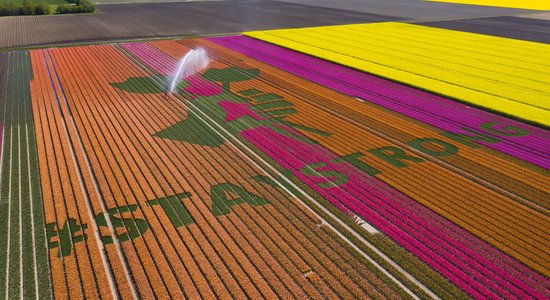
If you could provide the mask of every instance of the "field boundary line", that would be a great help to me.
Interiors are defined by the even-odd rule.
[[[19,269],[20,291],[20,299],[24,299],[23,289],[23,285],[24,280],[23,275],[23,265],[24,261],[23,256],[23,224],[22,201],[22,180],[21,171],[22,173],[21,164],[21,127],[18,123],[18,166],[19,174],[18,178],[19,192],[19,224],[19,254],[20,264]],[[21,95],[19,95],[18,104],[18,113],[19,115],[18,120],[19,122],[21,117],[20,114],[20,109]]]
[[[9,59],[12,53],[8,53],[8,57],[7,62],[8,60],[6,71],[6,83],[4,103],[4,114],[2,124],[2,137],[0,151],[1,151],[0,156],[0,202],[2,198],[2,192],[3,180],[5,180],[3,172],[3,167],[5,162],[4,160],[5,156],[4,155],[6,150],[4,146],[4,142],[6,134],[5,133],[5,123],[7,111],[8,96],[9,76],[9,67],[10,69]],[[6,259],[6,278],[5,276],[6,284],[6,290],[5,292],[7,296],[7,288],[8,276],[7,257]],[[9,234],[9,221],[8,223],[7,231]],[[11,125],[10,128],[11,131]],[[10,135],[11,138],[11,132]],[[10,147],[11,150],[11,144]]]
[[[34,127],[34,119],[32,119],[32,97],[29,89],[28,101],[25,101],[25,129],[27,155],[28,180],[29,198],[30,204],[31,224],[32,232],[31,230],[33,253],[33,271],[35,286],[35,299],[39,300],[39,293],[38,272],[36,244],[35,226],[34,201],[33,194],[31,170],[30,153],[29,138],[28,121],[32,121]],[[28,81],[30,85],[29,71],[28,68],[30,67],[28,63],[32,59],[28,56],[28,52],[25,52],[25,64],[26,66],[25,79],[29,79]],[[31,120],[27,120],[28,115],[27,110],[31,111]]]
[[[28,146],[27,147],[27,165],[29,169],[28,175],[29,185],[29,197],[31,212],[32,239],[33,251],[33,263],[34,269],[33,271],[34,275],[35,287],[35,291],[36,299],[39,300],[38,273],[36,246],[35,234],[34,211],[34,206],[33,201],[34,201],[32,193],[32,178],[30,170],[31,169],[30,158],[30,151]],[[26,123],[25,128],[27,140],[27,145],[29,144],[28,126]]]
[[[8,88],[9,80],[7,75],[6,77],[6,82],[5,95],[4,93],[5,98],[3,100],[5,101],[4,106],[4,110],[2,124],[2,138],[0,142],[0,195],[0,201],[1,199],[2,191],[1,187],[2,179],[4,157],[4,153],[5,151],[4,147],[5,133],[4,135],[5,128],[5,124],[8,93]],[[8,62],[6,70],[6,75],[10,74],[9,73],[9,57],[10,53],[8,53]]]
[[[88,191],[84,182],[82,172],[78,165],[74,147],[70,137],[67,122],[64,118],[68,118],[76,134],[77,141],[82,150],[82,154],[84,158],[84,162],[87,167],[96,192],[98,196],[100,205],[103,212],[106,215],[107,209],[97,183],[82,142],[75,124],[72,115],[67,116],[61,111],[61,119],[73,162],[75,167],[79,183],[84,197],[89,219],[92,226],[101,257],[109,282],[111,293],[114,299],[119,299],[119,297],[110,265],[107,260],[106,250],[100,236],[99,229],[95,218]],[[70,108],[65,97],[64,93],[52,60],[50,55],[49,50],[42,50],[42,52],[58,104],[61,107],[60,95],[63,99],[64,104],[70,113]],[[133,283],[127,263],[123,256],[119,240],[111,221],[110,216],[105,216],[106,221],[125,272],[126,277],[130,286],[134,299],[139,299],[138,294]],[[61,95],[57,94],[52,76],[52,72],[54,74],[61,91]],[[51,65],[51,70],[46,61],[46,52]]]
[[[8,170],[9,170],[8,174],[9,178],[8,180],[9,184],[8,193],[8,212],[7,233],[8,233],[6,245],[7,250],[6,253],[6,270],[5,274],[6,278],[5,287],[5,299],[9,299],[9,286],[10,278],[9,274],[10,260],[10,250],[11,244],[10,246],[11,230],[11,194],[12,178],[11,174],[12,166],[12,150],[13,144],[12,146],[13,140],[13,124],[10,124],[10,159],[9,166]],[[13,122],[13,119],[9,122]],[[7,95],[6,98],[7,100]]]

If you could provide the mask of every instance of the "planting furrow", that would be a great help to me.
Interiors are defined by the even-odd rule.
[[[106,246],[106,253],[107,257],[104,263],[109,263],[109,266],[105,266],[106,268],[110,268],[112,273],[114,270],[114,279],[118,288],[118,293],[124,298],[131,297],[133,292],[129,289],[129,284],[133,283],[128,282],[125,267],[120,261],[122,257],[121,256],[116,249]],[[100,223],[105,213],[100,204],[103,200],[98,198],[97,193],[89,193],[88,195],[91,200],[91,205],[93,210],[92,215],[94,215],[95,222]],[[64,97],[68,99],[73,96],[73,89],[69,88],[76,84],[75,83],[65,81],[64,77],[60,76],[59,78],[63,84],[63,89]],[[102,237],[101,239],[101,243],[107,245],[112,243],[112,236],[113,232],[107,228],[98,228]],[[83,149],[78,146],[76,153],[81,170],[85,170],[89,167],[85,164],[85,159],[83,155]],[[84,171],[84,185],[89,190],[94,190],[94,184],[91,178],[92,174]],[[56,62],[56,68],[60,68],[58,73],[65,71],[64,63]],[[97,252],[92,256],[98,265],[101,257]],[[101,285],[105,290],[108,286],[106,281],[110,279],[103,278],[100,282],[104,283]],[[141,292],[146,295],[148,291],[146,287],[142,287]],[[101,227],[107,227],[107,224],[100,224]],[[53,58],[56,54],[48,53]],[[78,134],[76,132],[70,131],[74,135]],[[84,144],[88,143],[85,139]],[[110,202],[106,204],[110,206]]]
[[[130,297],[133,293],[127,283],[122,282],[121,278],[127,277],[124,274],[127,267],[119,260],[123,259],[118,249],[114,251],[107,251],[106,256],[108,257],[97,256],[93,259],[97,262],[99,257],[102,257],[101,261],[102,261],[104,269],[110,273],[113,270],[121,271],[114,274],[118,283],[117,287],[118,291],[117,293],[124,298]],[[86,196],[90,198],[90,207],[87,207],[89,217],[96,219],[100,217],[106,209],[100,203],[104,200],[95,192],[87,193],[88,190],[93,191],[95,183],[93,177],[94,175],[88,172],[83,172],[83,177],[82,181],[84,185],[81,190],[86,191]],[[77,158],[80,169],[85,170],[89,169],[88,165],[81,146],[83,144],[79,143],[73,143],[72,146],[76,148],[75,155]],[[99,233],[100,228],[97,228],[97,223],[95,221],[88,225],[91,226],[95,237],[98,243],[103,243],[103,238],[100,239],[99,235],[103,235],[108,240],[113,234],[113,230],[106,230],[107,233]],[[105,280],[101,286],[104,290],[107,286]],[[102,246],[98,246],[100,253],[103,248]],[[72,122],[72,118],[68,117],[68,120]],[[109,278],[109,285],[113,284]],[[56,75],[57,82],[59,83],[59,79]],[[71,130],[73,137],[74,139],[74,132]],[[63,100],[66,100],[63,93]],[[142,292],[145,292],[145,287]]]
[[[37,136],[38,158],[40,169],[41,191],[44,204],[45,224],[52,224],[49,229],[53,229],[57,232],[63,227],[63,223],[57,220],[63,220],[60,215],[58,219],[56,203],[53,196],[53,186],[54,176],[57,177],[56,164],[55,160],[50,161],[45,157],[55,157],[52,145],[52,139],[50,131],[49,120],[46,109],[46,101],[49,101],[51,90],[51,84],[45,83],[39,79],[43,74],[43,58],[41,53],[37,51],[32,51],[30,55],[33,68],[34,79],[31,83],[31,88]],[[58,297],[67,297],[68,294],[64,266],[64,260],[58,258],[56,251],[48,250],[50,271],[52,279],[52,288],[53,296]]]
[[[153,164],[154,166],[154,163],[149,163],[150,165]],[[189,189],[184,189],[187,190]],[[158,159],[158,158],[157,157],[157,159]],[[159,172],[159,174],[160,174],[160,173]],[[223,253],[223,252],[222,251],[222,253]]]
[[[99,258],[98,247],[95,239],[91,239],[86,237],[93,229],[89,231],[85,231],[86,227],[92,225],[83,225],[90,224],[89,215],[87,209],[84,205],[84,197],[82,189],[79,182],[77,173],[79,166],[72,156],[69,138],[75,134],[71,130],[66,124],[68,112],[64,110],[63,100],[64,94],[57,77],[55,67],[48,53],[43,52],[43,56],[46,63],[49,78],[54,90],[55,99],[51,106],[54,110],[58,133],[61,138],[66,138],[67,140],[54,143],[55,150],[64,155],[58,155],[58,168],[60,176],[61,188],[61,193],[56,196],[54,194],[54,199],[65,199],[65,203],[67,214],[67,223],[72,236],[72,242],[79,269],[79,275],[75,274],[74,276],[80,276],[82,285],[83,297],[98,297],[99,287],[97,284],[96,274],[104,280],[105,276],[103,266],[99,264],[98,269],[92,268],[91,255]],[[84,280],[82,275],[91,273],[90,280]],[[81,240],[90,240],[90,243],[77,243]],[[109,295],[111,292],[103,290],[103,295]],[[93,254],[89,253],[89,247],[94,250]],[[63,256],[70,253],[61,253],[61,257],[65,257]],[[109,285],[102,285],[101,288],[107,288]],[[60,232],[59,237],[61,243],[62,234]],[[75,220],[74,227],[73,226],[71,220]],[[82,253],[81,258],[78,253]]]
[[[45,157],[39,157],[39,161],[45,161],[48,157],[55,158],[47,161],[48,168],[44,174],[49,174],[47,181],[42,175],[43,180],[42,184],[46,210],[46,224],[50,224],[47,229],[50,233],[50,238],[48,242],[50,261],[53,279],[53,289],[55,297],[83,296],[82,285],[78,268],[76,254],[66,258],[63,253],[78,253],[80,260],[87,254],[81,246],[77,251],[73,241],[73,237],[82,236],[84,229],[77,220],[79,216],[75,215],[69,216],[65,202],[73,199],[64,198],[62,187],[61,168],[67,173],[67,167],[64,162],[65,157],[60,145],[65,141],[63,133],[59,133],[59,112],[55,109],[60,107],[56,103],[54,88],[50,79],[43,51],[33,51],[33,63],[36,84],[38,85],[37,90],[43,91],[41,95],[33,95],[33,100],[37,104],[37,113],[42,116],[42,138],[45,148]],[[69,278],[75,279],[70,285]],[[68,222],[72,217],[75,222]],[[58,234],[63,231],[64,235]]]
[[[0,244],[3,245],[7,243],[8,234],[7,231],[8,226],[6,214],[8,210],[9,202],[2,199],[8,199],[4,191],[8,185],[9,179],[9,168],[8,168],[10,160],[5,152],[10,150],[6,150],[6,145],[9,145],[9,139],[8,131],[11,135],[11,130],[4,130],[7,124],[11,124],[11,101],[7,99],[11,93],[8,88],[9,86],[9,79],[11,74],[9,70],[9,53],[1,53],[0,58],[0,117],[2,121],[0,130],[2,134],[0,141],[0,229]],[[5,269],[7,265],[7,256],[3,250],[0,255],[0,272],[5,273]],[[7,276],[0,276],[0,294],[4,295]]]
[[[4,126],[4,116],[7,105],[8,90],[9,74],[9,53],[0,53],[0,100],[3,102],[0,102],[0,118],[2,121],[0,124],[0,158],[2,153]],[[1,165],[1,159],[0,162]]]
[[[22,238],[25,237],[23,248],[23,256],[25,260],[25,265],[32,265],[32,268],[25,267],[23,275],[27,283],[23,285],[24,298],[48,298],[51,294],[49,268],[47,254],[47,236],[44,227],[44,211],[40,187],[40,178],[35,129],[33,117],[32,94],[30,83],[33,78],[32,67],[29,53],[25,51],[22,55],[23,65],[23,83],[22,88],[24,92],[22,99],[24,110],[24,119],[21,125],[23,145],[22,150],[23,156],[27,158],[21,162],[24,171],[22,175],[26,173],[22,186],[28,192],[23,195],[23,202],[26,203],[28,210],[27,218],[24,218],[24,225],[27,231],[22,233]]]

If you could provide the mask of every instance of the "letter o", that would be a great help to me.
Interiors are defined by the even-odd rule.
[[[460,150],[457,147],[451,144],[441,140],[434,138],[422,138],[416,139],[411,141],[406,144],[424,153],[434,157],[443,157],[455,154]],[[424,144],[435,144],[443,148],[443,151],[436,151],[426,148]]]

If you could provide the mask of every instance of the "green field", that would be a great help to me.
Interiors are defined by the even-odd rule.
[[[52,5],[56,5],[60,4],[67,3],[66,1],[62,0],[30,0],[33,2],[37,4],[43,2],[45,2]],[[23,3],[24,0],[0,0],[0,4],[8,3],[13,2],[19,4]],[[53,10],[55,10],[55,7],[52,7]]]

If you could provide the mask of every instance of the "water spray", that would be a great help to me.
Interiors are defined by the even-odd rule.
[[[194,74],[207,67],[210,61],[210,60],[206,52],[203,48],[197,48],[189,51],[185,55],[180,61],[172,77],[169,78],[170,82],[169,93],[173,94],[176,87],[179,82],[188,78],[194,75]]]

